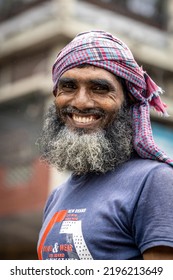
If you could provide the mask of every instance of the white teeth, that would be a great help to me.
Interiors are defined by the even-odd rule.
[[[78,116],[74,114],[73,115],[72,117],[74,121],[82,123],[87,123],[92,122],[96,119],[92,116],[86,117]]]

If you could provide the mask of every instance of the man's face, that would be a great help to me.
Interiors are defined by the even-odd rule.
[[[85,174],[89,172],[104,173],[115,168],[117,166],[128,160],[131,156],[133,150],[132,141],[132,128],[131,109],[124,97],[123,90],[121,84],[114,75],[105,70],[91,66],[84,68],[74,68],[64,73],[61,77],[58,86],[55,102],[49,109],[43,128],[42,134],[39,140],[42,156],[47,162],[56,167],[59,171],[69,170],[77,174]]]
[[[109,72],[103,69],[92,66],[88,66],[84,68],[74,68],[65,72],[61,77],[58,84],[57,95],[56,94],[55,104],[59,115],[64,124],[71,130],[82,129],[88,132],[96,131],[98,129],[103,129],[107,127],[115,118],[117,113],[121,107],[124,101],[124,96],[122,87],[121,83],[117,80],[115,76]]]

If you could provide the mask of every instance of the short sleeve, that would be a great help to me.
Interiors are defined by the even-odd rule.
[[[161,164],[150,171],[143,184],[143,188],[137,203],[134,211],[133,224],[133,235],[134,233],[136,243],[142,254],[146,249],[148,249],[157,246],[168,246],[173,247],[173,169],[165,164]]]

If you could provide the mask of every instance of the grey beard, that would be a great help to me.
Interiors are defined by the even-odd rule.
[[[89,172],[104,173],[115,168],[130,158],[133,150],[132,139],[132,125],[130,109],[122,107],[118,113],[116,118],[110,126],[106,130],[101,129],[95,132],[87,134],[87,133],[80,131],[72,131],[65,126],[57,115],[55,105],[51,105],[49,109],[43,128],[42,135],[38,141],[43,160],[54,166],[59,171],[69,170],[76,174],[84,174]]]

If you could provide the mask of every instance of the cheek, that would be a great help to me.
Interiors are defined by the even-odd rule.
[[[103,100],[105,101],[101,103],[103,104],[100,104],[103,109],[109,114],[112,114],[119,110],[121,108],[122,102],[119,100],[114,99],[114,100],[110,98],[110,99]]]
[[[63,121],[64,118],[61,113],[61,109],[65,107],[66,106],[66,102],[65,102],[64,98],[58,97],[56,97],[54,101],[54,102],[56,109],[57,114],[62,121]]]
[[[61,108],[67,105],[68,101],[67,103],[67,98],[66,98],[63,96],[58,96],[54,99],[56,100],[54,101],[57,108]]]
[[[106,116],[104,120],[103,119],[104,125],[105,126],[106,126],[114,121],[123,103],[123,100],[114,98],[111,98],[106,100],[102,103],[102,107],[106,113]]]
[[[103,108],[108,112],[114,112],[119,110],[124,102],[125,98],[124,97],[123,91],[121,89],[117,89],[117,91],[116,93],[112,92],[110,92],[107,96],[103,96],[97,100],[99,105]]]

